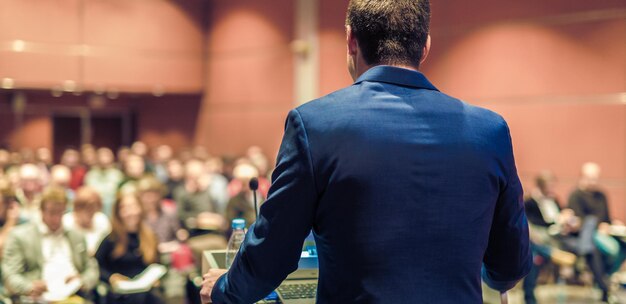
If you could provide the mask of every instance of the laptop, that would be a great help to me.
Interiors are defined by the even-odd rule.
[[[276,290],[281,303],[288,304],[312,304],[316,302],[316,298],[318,278],[319,271],[317,251],[312,233],[310,233],[303,245],[303,250],[298,265],[298,269],[289,275]]]
[[[298,269],[289,275],[276,290],[276,292],[271,294],[263,303],[274,302],[276,295],[280,298],[280,303],[289,304],[312,304],[316,303],[317,284],[319,271],[316,245],[312,233],[305,239],[302,253],[298,265]],[[212,268],[225,268],[225,250],[213,250],[209,251],[205,251],[203,255],[203,274]]]

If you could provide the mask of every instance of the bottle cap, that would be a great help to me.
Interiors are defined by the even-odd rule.
[[[246,225],[246,223],[245,219],[241,218],[236,218],[232,220],[232,224],[231,225],[232,229],[244,229]]]

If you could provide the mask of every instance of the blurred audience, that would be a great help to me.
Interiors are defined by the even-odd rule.
[[[18,223],[19,217],[19,208],[15,199],[15,194],[12,187],[8,181],[4,179],[0,179],[0,263],[2,259],[2,254],[5,242],[9,234]],[[6,291],[4,287],[4,283],[0,280],[0,303],[7,303],[6,295],[7,295]],[[0,275],[1,277],[1,270]]]
[[[112,207],[117,195],[117,189],[124,179],[124,175],[115,165],[115,160],[112,150],[108,148],[99,148],[97,151],[97,164],[90,169],[86,175],[85,180],[85,184],[95,190],[100,196],[102,203],[102,211],[108,216],[110,216],[112,212]]]
[[[270,181],[265,176],[260,173],[263,172],[257,168],[266,168],[266,163],[267,161],[265,157],[261,152],[256,149],[252,149],[252,151],[258,151],[252,156],[256,159],[256,163],[249,158],[241,158],[236,161],[235,168],[242,164],[248,164],[252,166],[257,170],[258,182],[259,182],[258,189],[258,193],[264,198],[266,198],[268,194],[270,185]],[[244,186],[241,180],[236,178],[235,173],[233,168],[232,177],[233,177],[228,187],[228,192],[231,197],[234,196],[242,190],[240,189]],[[266,174],[268,169],[264,169]],[[246,181],[243,182],[247,183]]]
[[[87,246],[87,251],[90,256],[94,255],[101,241],[110,233],[111,229],[110,223],[108,218],[105,214],[101,212],[102,205],[100,196],[94,189],[87,186],[83,186],[76,191],[73,210],[67,213],[63,217],[63,225],[66,230],[72,230],[81,233],[85,238]]]
[[[117,165],[118,169],[123,170],[123,165],[125,162],[127,158],[131,153],[131,151],[129,147],[125,146],[122,146],[118,148],[116,153],[117,157],[117,162],[116,167]]]
[[[136,192],[137,188],[137,184],[138,180],[147,175],[146,172],[146,167],[144,159],[139,155],[131,154],[127,156],[123,166],[124,170],[124,177],[118,187],[120,193],[128,194]]]
[[[242,157],[212,157],[205,147],[197,146],[181,150],[177,156],[169,145],[161,145],[152,149],[142,142],[135,142],[130,148],[122,147],[117,150],[117,157],[110,148],[82,145],[80,149],[68,148],[61,154],[59,163],[54,163],[51,151],[47,148],[12,150],[0,149],[0,254],[3,281],[0,285],[0,303],[2,303],[3,286],[7,287],[6,294],[18,300],[42,300],[46,297],[58,299],[69,296],[60,294],[71,280],[81,287],[76,296],[102,303],[162,303],[164,295],[170,297],[186,293],[188,302],[193,304],[199,296],[195,281],[200,280],[200,255],[203,250],[226,248],[229,223],[234,217],[244,217],[250,225],[255,218],[252,196],[248,184],[251,177],[259,177],[259,203],[263,200],[270,183],[266,177],[269,163],[259,147],[250,147]],[[112,287],[119,282],[136,276],[153,263],[162,263],[170,268],[170,273],[151,292],[129,295],[116,294]],[[108,288],[106,292],[93,290],[98,277]]]
[[[59,187],[65,190],[67,198],[70,203],[68,205],[68,209],[72,208],[71,202],[73,201],[75,193],[70,187],[71,177],[71,173],[69,168],[63,165],[54,165],[51,169],[50,174],[50,178],[49,185]]]
[[[167,162],[167,167],[166,167],[168,175],[166,183],[165,182],[166,188],[166,193],[165,197],[169,199],[173,199],[174,195],[174,191],[180,186],[184,184],[184,179],[185,173],[184,167],[181,161],[177,159],[172,159]]]
[[[147,292],[128,294],[119,294],[113,291],[118,283],[131,279],[145,270],[149,265],[160,262],[157,249],[158,239],[151,229],[144,221],[142,206],[135,195],[124,195],[114,205],[113,215],[111,221],[112,231],[101,243],[95,255],[100,267],[100,280],[112,287],[107,297],[108,303],[129,304],[145,304],[164,303],[160,296],[155,288]]]
[[[157,179],[162,183],[166,183],[168,180],[168,174],[167,163],[171,160],[173,156],[173,152],[172,148],[168,145],[161,145],[153,150],[153,164],[154,174]]]
[[[177,203],[177,208],[178,216],[184,227],[194,236],[198,234],[203,234],[207,231],[223,230],[226,226],[223,216],[217,213],[219,209],[209,190],[208,185],[204,179],[205,176],[204,165],[200,160],[192,159],[185,164],[185,175],[183,184],[177,187],[174,191],[173,195],[174,199]]]
[[[98,268],[96,262],[87,253],[85,240],[81,234],[74,231],[63,229],[62,219],[67,203],[67,197],[63,189],[56,187],[51,187],[46,189],[42,197],[41,206],[42,221],[18,226],[11,231],[4,247],[2,263],[2,277],[8,293],[13,296],[20,296],[38,300],[43,296],[49,301],[55,301],[62,300],[77,292],[83,296],[88,298],[98,279]],[[75,284],[74,288],[69,286]]]
[[[259,172],[257,168],[247,163],[242,163],[235,167],[233,171],[234,178],[233,182],[237,182],[240,186],[239,190],[235,195],[231,197],[226,208],[226,218],[229,223],[236,218],[241,218],[245,219],[248,226],[255,222],[256,218],[256,212],[255,214],[253,193],[249,186],[249,181],[253,178],[258,178]],[[261,198],[257,197],[259,207],[262,200]]]
[[[43,186],[40,176],[40,172],[38,167],[32,164],[22,164],[19,169],[19,179],[18,186],[16,190],[16,198],[20,205],[21,206],[20,219],[24,221],[39,221],[40,217],[40,211],[39,206],[41,198],[41,193]]]
[[[143,208],[145,215],[145,221],[151,228],[157,236],[159,245],[159,252],[164,253],[169,253],[177,249],[179,237],[176,235],[181,235],[180,228],[180,223],[175,214],[175,209],[164,210],[163,205],[163,196],[165,192],[164,186],[154,177],[145,177],[138,182],[138,196]]]
[[[10,155],[11,155],[9,151],[5,149],[0,149],[0,175],[5,175],[8,170],[11,166],[11,164],[12,164]]]
[[[2,252],[4,245],[9,233],[19,222],[19,207],[15,197],[15,193],[10,183],[6,180],[0,179],[0,253]],[[2,255],[0,254],[0,260],[2,259]]]
[[[64,165],[70,169],[71,173],[70,188],[74,190],[78,189],[79,187],[83,185],[84,178],[87,172],[87,168],[81,164],[80,155],[78,151],[74,149],[66,149],[61,157],[60,164]]]
[[[525,209],[530,228],[531,248],[533,255],[533,267],[523,282],[524,296],[526,304],[537,304],[534,292],[541,269],[550,262],[558,265],[571,267],[576,262],[576,255],[561,250],[561,242],[567,243],[569,241],[577,242],[575,234],[580,229],[580,221],[574,215],[571,209],[562,210],[554,190],[556,182],[554,175],[548,171],[543,171],[535,179],[536,187],[524,201]]]
[[[601,169],[599,165],[593,162],[589,162],[582,165],[580,179],[577,187],[571,194],[569,198],[569,206],[577,216],[583,219],[583,225],[590,226],[595,230],[593,237],[595,246],[594,251],[599,253],[588,256],[588,263],[593,273],[596,278],[596,282],[602,291],[604,301],[609,300],[609,276],[619,270],[621,266],[626,258],[626,247],[621,238],[612,237],[612,227],[619,227],[623,228],[624,224],[620,221],[611,219],[609,210],[607,197],[601,188],[599,184]]]

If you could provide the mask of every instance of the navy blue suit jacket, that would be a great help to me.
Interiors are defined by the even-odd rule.
[[[250,230],[231,270],[219,279],[212,293],[214,303],[250,303],[263,297],[277,287],[288,274],[296,269],[304,239],[313,228],[319,256],[318,303],[482,303],[481,277],[496,290],[507,290],[526,275],[531,266],[527,222],[523,209],[522,190],[516,170],[508,126],[502,117],[490,111],[467,104],[440,92],[419,72],[388,66],[377,66],[367,71],[351,86],[301,106],[289,113],[268,199],[261,208],[260,216]]]

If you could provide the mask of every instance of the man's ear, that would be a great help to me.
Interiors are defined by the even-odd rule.
[[[348,55],[355,56],[357,55],[358,51],[358,45],[356,37],[352,31],[351,27],[348,24],[346,27],[346,32],[348,51]]]
[[[431,45],[431,37],[429,34],[427,37],[426,45],[424,46],[422,55],[420,61],[420,65],[425,61],[429,53]]]

